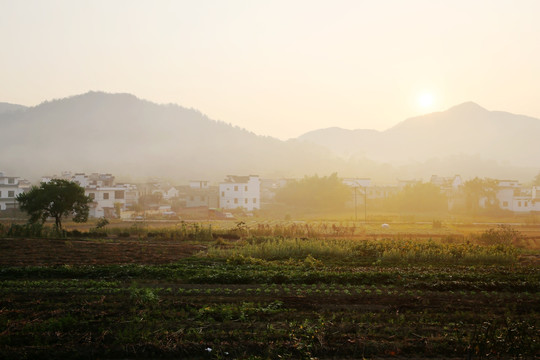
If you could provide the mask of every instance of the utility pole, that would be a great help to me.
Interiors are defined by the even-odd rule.
[[[357,191],[358,187],[356,185],[354,188],[354,200],[355,216],[355,221],[357,221]]]
[[[364,208],[365,216],[365,223],[367,223],[367,187],[368,186],[364,187],[364,207],[365,209]]]

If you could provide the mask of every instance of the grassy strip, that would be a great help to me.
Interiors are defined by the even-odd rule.
[[[486,265],[508,265],[515,264],[518,258],[519,250],[512,246],[501,244],[484,246],[467,242],[458,244],[438,242],[429,240],[334,240],[264,237],[266,238],[250,238],[227,247],[219,245],[209,248],[207,252],[208,256],[214,258],[232,258],[240,256],[266,260],[304,259],[308,257],[324,261],[356,263],[363,264],[371,262],[386,264],[435,264]]]

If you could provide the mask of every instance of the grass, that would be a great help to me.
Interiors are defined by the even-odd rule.
[[[431,240],[351,240],[295,239],[267,237],[263,238],[250,238],[227,247],[219,245],[210,248],[202,255],[217,258],[236,258],[240,256],[247,258],[252,258],[271,261],[292,259],[301,260],[311,257],[312,259],[327,262],[345,262],[353,264],[379,263],[390,264],[464,264],[468,265],[481,264],[514,264],[518,261],[519,250],[510,245],[503,244],[484,246],[468,242],[462,243],[444,243]]]
[[[540,275],[538,261],[523,262],[520,257],[524,254],[536,257],[538,250],[515,247],[523,235],[513,228],[490,227],[464,234],[438,223],[392,225],[390,230],[348,222],[270,223],[182,223],[162,228],[141,225],[131,228],[106,228],[106,238],[93,239],[86,237],[47,239],[10,238],[1,240],[0,269],[0,359],[59,358],[308,359],[353,358],[534,358],[540,351]]]

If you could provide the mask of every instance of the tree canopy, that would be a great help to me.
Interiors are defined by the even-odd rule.
[[[440,211],[444,211],[448,210],[448,200],[445,194],[442,193],[439,187],[431,183],[417,183],[419,184],[409,185],[403,188],[403,190],[390,199],[389,202],[400,211],[423,212]]]
[[[536,176],[533,181],[533,186],[540,186],[540,171]]]
[[[477,177],[464,183],[463,189],[465,196],[466,206],[468,210],[475,212],[479,211],[483,203],[484,207],[492,207],[497,205],[497,200],[496,195],[498,186],[498,182],[493,179],[486,178],[482,179]]]
[[[44,223],[47,218],[51,217],[55,219],[55,225],[58,230],[62,230],[62,218],[68,216],[73,216],[73,221],[78,222],[86,222],[88,218],[90,198],[84,195],[84,189],[76,183],[67,180],[59,179],[54,179],[46,183],[41,183],[39,187],[34,186],[27,192],[19,194],[17,198],[21,210],[25,211],[30,217],[29,222],[34,223],[40,221]]]
[[[337,173],[333,173],[332,175],[323,177],[316,175],[309,177],[305,177],[301,180],[291,181],[277,192],[276,197],[276,201],[297,207],[306,208],[311,208],[323,210],[329,210],[342,208],[347,200],[351,199],[352,190],[338,178]]]

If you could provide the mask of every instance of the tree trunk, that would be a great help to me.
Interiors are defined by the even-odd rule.
[[[61,218],[60,216],[55,216],[55,225],[58,232],[60,233],[62,229]]]

